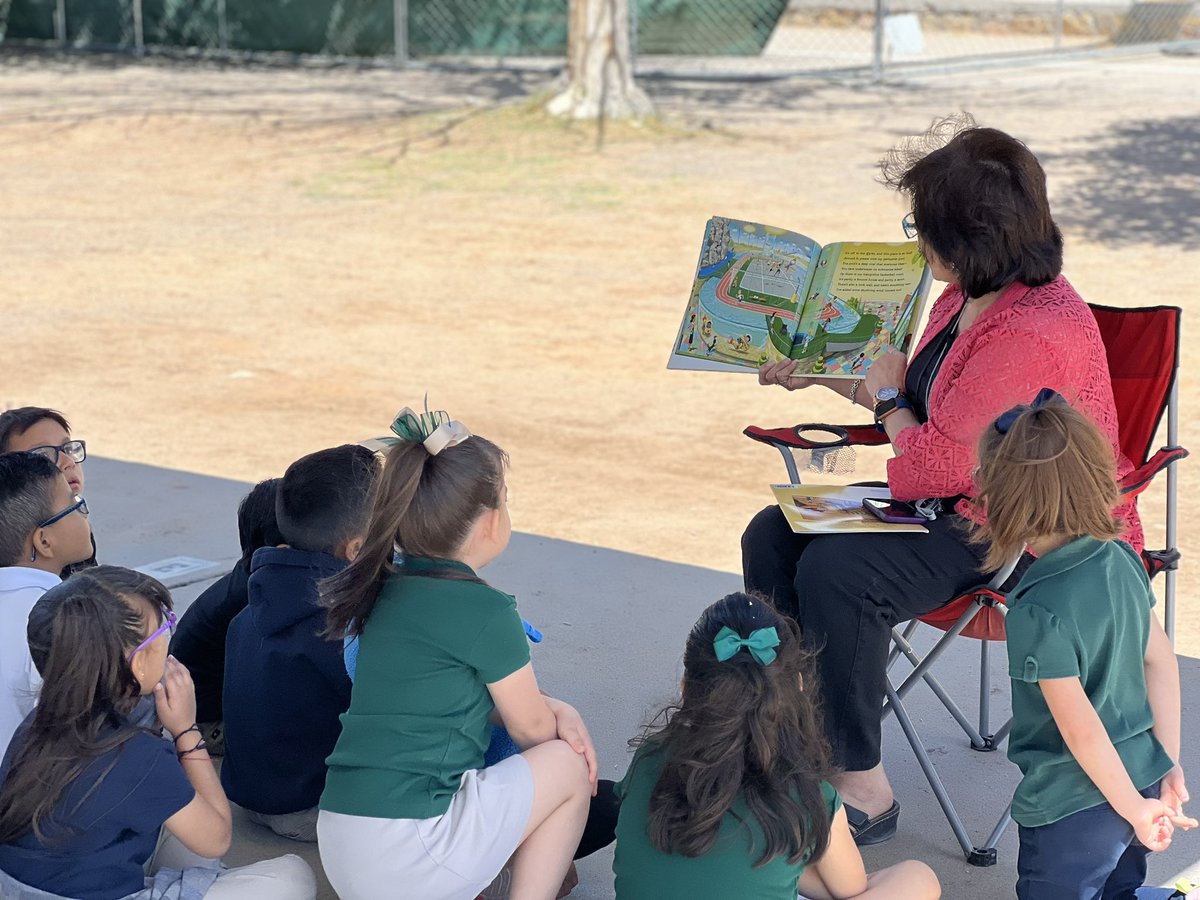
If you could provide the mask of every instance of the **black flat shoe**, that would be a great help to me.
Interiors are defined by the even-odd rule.
[[[859,846],[866,846],[878,844],[888,841],[896,835],[900,808],[898,802],[894,802],[888,810],[874,818],[868,817],[866,813],[848,804],[843,804],[855,843]]]

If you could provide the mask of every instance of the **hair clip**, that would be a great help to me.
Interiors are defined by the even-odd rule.
[[[777,658],[775,648],[781,644],[775,627],[760,628],[751,632],[748,638],[743,638],[729,626],[723,626],[716,634],[713,644],[717,660],[723,662],[729,660],[744,647],[760,665],[768,666]]]
[[[1028,410],[1037,410],[1053,403],[1066,403],[1065,399],[1056,391],[1047,387],[1040,390],[1037,395],[1029,406],[1019,405],[1005,412],[994,421],[993,426],[998,434],[1006,435],[1021,415]]]
[[[473,435],[461,422],[451,419],[447,412],[439,410],[428,411],[428,400],[426,394],[425,403],[425,412],[418,414],[408,407],[403,408],[396,416],[391,426],[392,433],[402,440],[422,443],[430,454],[435,456],[447,447],[454,446],[463,442]]]

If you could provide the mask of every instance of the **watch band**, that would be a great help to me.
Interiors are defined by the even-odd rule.
[[[876,426],[881,432],[885,431],[883,421],[891,414],[900,409],[913,409],[911,404],[902,394],[898,396],[884,400],[876,404],[874,408],[874,417]]]

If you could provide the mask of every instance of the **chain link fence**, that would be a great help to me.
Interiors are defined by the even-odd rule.
[[[966,64],[1044,57],[1068,51],[1113,52],[1122,48],[1172,44],[1200,49],[1200,2],[1101,0],[631,0],[631,14],[637,73],[729,78],[860,72],[883,73],[918,66]],[[502,63],[511,65],[564,58],[567,38],[567,0],[0,0],[0,35],[6,43],[135,52],[186,51],[202,55],[287,53],[334,60],[361,58],[395,61]]]

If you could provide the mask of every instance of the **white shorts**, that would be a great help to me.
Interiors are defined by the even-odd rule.
[[[473,900],[490,884],[520,844],[532,807],[534,786],[532,773],[526,760],[518,754],[488,768],[465,772],[447,811],[441,816],[425,819],[393,819],[348,815],[321,810],[317,826],[320,856],[329,881],[341,900],[412,897],[424,900]]]

